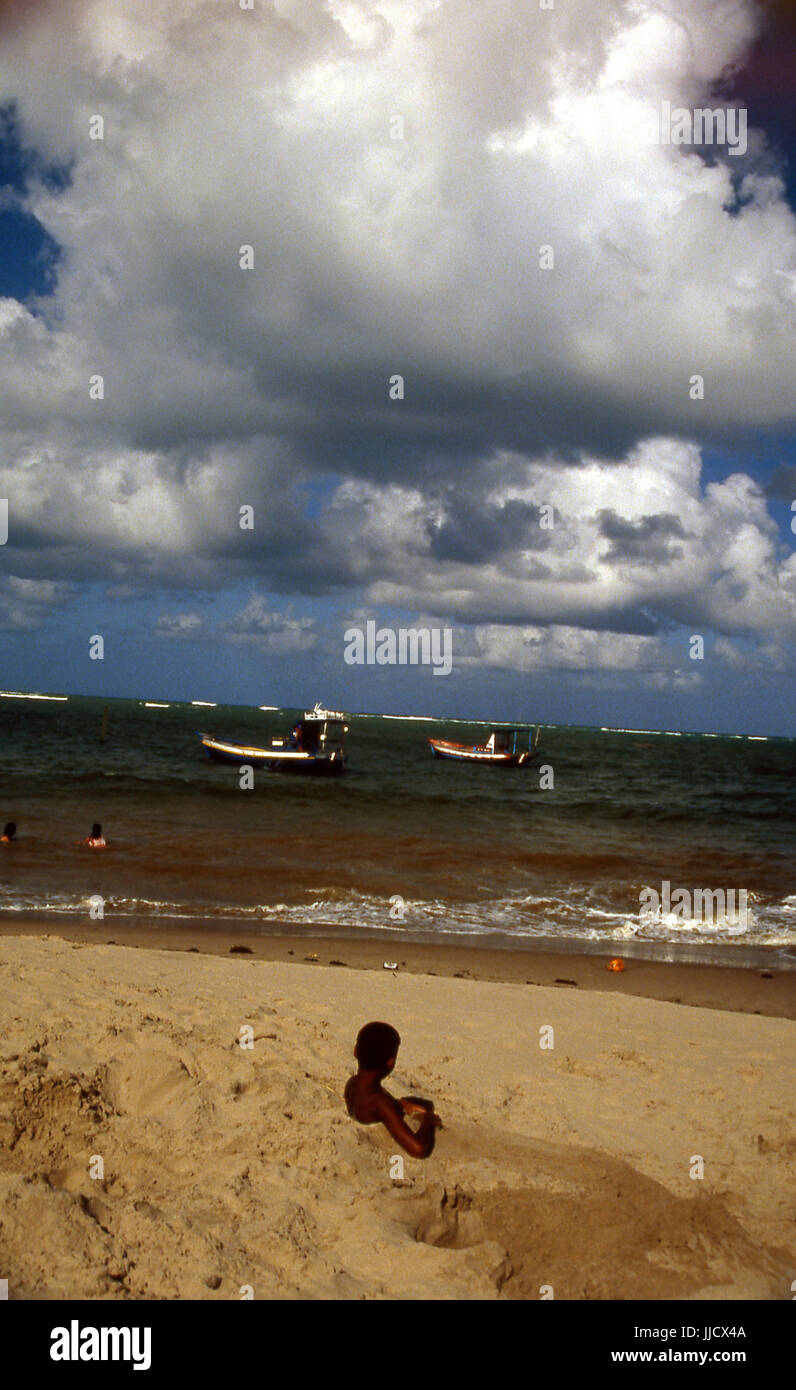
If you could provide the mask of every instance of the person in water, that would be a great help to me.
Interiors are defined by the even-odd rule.
[[[343,1093],[348,1112],[360,1124],[383,1123],[394,1139],[414,1158],[427,1158],[433,1150],[436,1130],[442,1123],[431,1102],[418,1097],[394,1098],[381,1085],[382,1080],[393,1071],[400,1042],[400,1035],[391,1025],[381,1022],[371,1022],[364,1026],[357,1036],[354,1055],[358,1063],[358,1072],[349,1078]],[[416,1132],[407,1125],[403,1116],[408,1114],[422,1114],[422,1120]]]
[[[14,840],[17,827],[15,822],[8,822],[4,828],[2,836],[0,836],[0,843],[9,843]]]
[[[102,848],[106,847],[106,842],[102,834],[102,828],[100,823],[94,823],[92,827],[91,833],[84,841],[79,842],[93,848]]]

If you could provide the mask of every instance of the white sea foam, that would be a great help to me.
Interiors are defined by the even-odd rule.
[[[0,697],[5,698],[12,698],[33,700],[56,701],[67,701],[69,697],[64,695],[54,695],[39,693],[29,693],[10,691],[0,691]]]
[[[386,714],[380,717],[385,719],[394,720],[418,722],[436,722],[433,716],[399,716]]]
[[[662,731],[658,730],[627,728],[616,728],[609,726],[601,726],[600,732],[614,732],[634,734],[653,735],[660,735]],[[554,726],[544,726],[547,727],[556,727]]]
[[[142,897],[107,896],[105,906],[105,926],[135,917],[148,919],[154,925],[168,919],[183,921],[216,921],[219,925],[283,923],[320,928],[362,928],[371,932],[420,931],[432,937],[464,934],[480,939],[503,933],[517,940],[554,937],[563,942],[614,942],[635,940],[669,944],[684,940],[694,945],[759,946],[796,947],[795,899],[747,912],[746,928],[733,916],[712,922],[647,911],[640,916],[586,903],[586,888],[567,897],[526,895],[493,900],[457,903],[446,900],[404,899],[400,916],[390,917],[391,898],[329,887],[313,891],[311,901],[209,906],[200,902],[172,902]],[[5,911],[41,911],[85,915],[91,900],[83,896],[20,894],[9,886],[0,883],[0,906]]]
[[[631,939],[637,936],[641,926],[628,920],[621,925],[613,929],[610,934],[613,939]]]

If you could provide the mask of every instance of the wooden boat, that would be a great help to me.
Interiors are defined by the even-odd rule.
[[[288,736],[273,739],[269,748],[231,743],[200,732],[199,737],[211,760],[243,766],[264,767],[274,771],[334,775],[342,774],[345,765],[344,740],[348,727],[343,712],[324,710],[317,703],[313,710],[305,713],[303,718],[296,723]]]
[[[540,728],[531,726],[500,726],[494,728],[484,745],[468,745],[445,740],[432,738],[428,740],[432,754],[436,758],[493,766],[512,767],[529,766],[532,762],[539,742]],[[521,743],[527,734],[526,747]]]

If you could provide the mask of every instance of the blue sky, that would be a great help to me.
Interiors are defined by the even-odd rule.
[[[0,550],[0,679],[6,688],[298,706],[319,699],[354,710],[794,734],[796,414],[796,48],[790,7],[674,0],[669,7],[574,0],[566,15],[496,3],[476,26],[461,7],[413,1],[321,6],[278,23],[271,12],[224,12],[187,0],[91,6],[72,0],[0,17],[0,320],[4,386],[0,495],[9,497],[9,540]],[[450,628],[454,671],[345,665],[344,633],[372,619],[380,625]],[[663,102],[685,109],[724,103],[748,110],[747,150],[665,148],[642,129]],[[104,636],[104,660],[89,660],[92,635]],[[102,374],[103,399],[91,400],[88,381]],[[254,507],[254,529],[239,526],[244,505]],[[692,636],[704,638],[704,659],[689,655]],[[541,269],[540,247],[554,247],[554,265]],[[241,246],[253,246],[253,267],[240,267]],[[388,393],[395,373],[403,377],[403,398]]]

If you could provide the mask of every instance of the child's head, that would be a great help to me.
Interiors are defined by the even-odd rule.
[[[100,823],[93,823],[91,831],[91,838],[101,838],[102,834],[102,828]]]
[[[385,1075],[393,1069],[400,1042],[400,1037],[396,1029],[384,1022],[370,1022],[359,1031],[356,1042],[354,1054],[361,1069],[383,1072]]]
[[[8,838],[9,840],[14,838],[16,831],[16,822],[8,822],[5,826],[3,832],[3,836]]]

